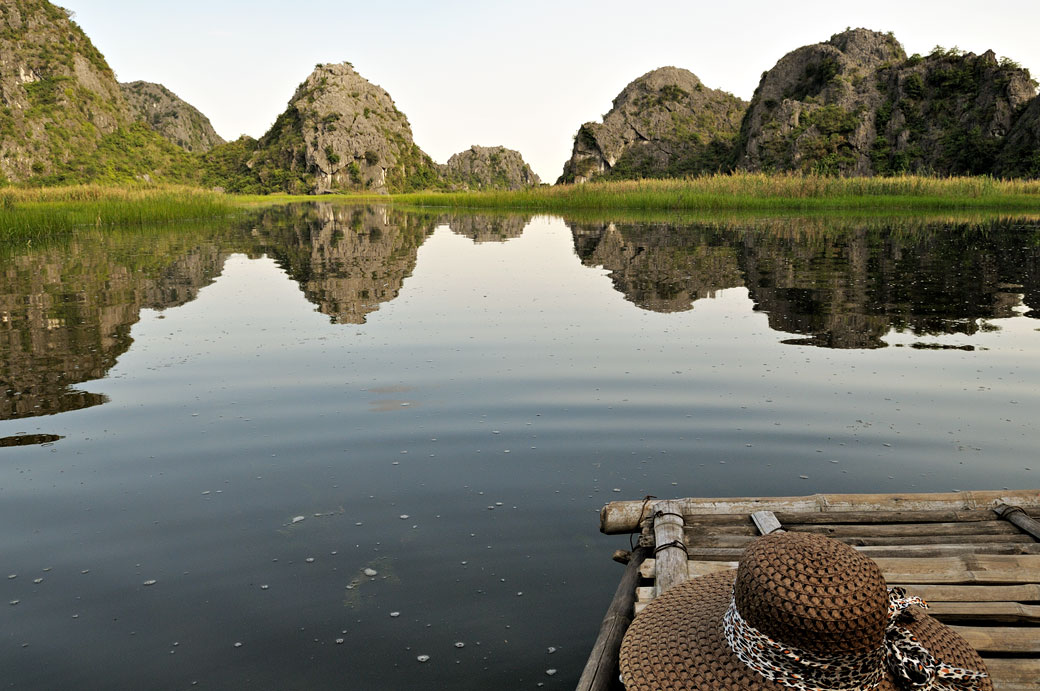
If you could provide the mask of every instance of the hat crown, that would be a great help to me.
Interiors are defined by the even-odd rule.
[[[741,559],[734,586],[734,599],[738,611],[745,621],[776,641],[792,647],[822,655],[861,653],[877,649],[883,644],[888,617],[888,597],[885,579],[876,563],[845,544],[819,535],[806,533],[778,533],[761,538],[748,547]]]

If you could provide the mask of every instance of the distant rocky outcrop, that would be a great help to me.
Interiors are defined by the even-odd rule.
[[[128,108],[112,71],[102,55],[64,9],[42,0],[4,0],[0,5],[0,175],[10,181],[20,181],[58,171],[73,157],[96,149],[101,138],[130,123]]]
[[[855,28],[836,35],[827,42],[800,48],[784,56],[761,80],[742,124],[736,162],[739,169],[754,171],[796,171],[848,175],[867,175],[896,173],[979,174],[991,172],[1005,140],[1022,108],[1037,93],[1028,71],[1007,60],[999,61],[991,51],[981,55],[938,49],[928,56],[909,56],[893,35]]]
[[[1027,177],[1036,178],[1040,177],[1040,97],[1035,97],[1017,119],[998,157],[994,172],[998,177]]]
[[[435,163],[414,143],[408,119],[396,106],[388,93],[360,76],[349,63],[319,65],[297,89],[288,106],[265,135],[254,143],[244,142],[242,147],[250,155],[245,164],[265,191],[281,190],[289,192],[318,194],[341,191],[399,192],[440,186],[441,178]]]
[[[133,119],[147,124],[166,139],[188,152],[205,152],[225,142],[217,133],[206,116],[162,85],[143,81],[119,84],[130,109]]]
[[[599,177],[615,178],[670,177],[717,171],[729,165],[733,142],[738,132],[747,103],[726,92],[705,87],[694,73],[675,67],[664,67],[645,74],[628,85],[614,100],[612,109],[604,116],[602,123],[589,122],[582,125],[575,137],[572,155],[565,165],[559,183],[582,182]]]
[[[454,188],[476,190],[487,189],[513,190],[539,185],[541,181],[518,152],[501,146],[491,147],[472,146],[470,149],[453,155],[442,169],[443,174],[448,184]]]

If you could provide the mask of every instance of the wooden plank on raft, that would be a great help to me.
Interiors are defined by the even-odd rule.
[[[1036,541],[1029,535],[909,535],[903,536],[868,537],[856,536],[830,536],[834,539],[855,546],[933,545],[954,544],[969,546],[969,550],[979,545],[1008,545],[1012,544],[1037,545]],[[745,548],[759,538],[758,536],[740,535],[698,534],[694,531],[685,531],[687,546],[692,547],[712,547]],[[788,532],[801,532],[792,527]]]
[[[853,545],[854,549],[872,558],[885,557],[915,557],[919,559],[925,559],[977,554],[982,555],[1040,555],[1040,543],[1005,543],[975,545],[970,544],[906,545],[875,545],[861,546]],[[689,558],[696,560],[738,560],[743,553],[744,547],[710,547],[690,546],[687,551]]]
[[[684,521],[677,501],[663,501],[656,504],[654,510],[655,553],[657,573],[655,583],[655,594],[659,595],[689,578],[687,567],[688,557],[683,534]]]
[[[964,555],[956,557],[944,557],[927,559],[915,558],[895,558],[881,557],[875,559],[889,583],[899,583],[911,586],[915,584],[971,584],[994,583],[1015,584],[1040,583],[1040,555]],[[736,568],[737,561],[690,560],[688,567],[689,577],[694,577]],[[656,573],[656,561],[648,558],[641,567],[641,574],[646,578],[654,578]]]
[[[753,521],[758,531],[762,535],[768,535],[774,532],[784,530],[780,522],[772,511],[756,511],[751,516]]]
[[[1015,491],[977,491],[953,493],[865,494],[827,494],[798,497],[686,498],[679,500],[684,515],[699,516],[726,514],[747,515],[762,510],[773,511],[782,524],[797,522],[786,517],[783,512],[809,515],[838,512],[942,512],[967,512],[990,509],[1000,504],[1019,506],[1027,510],[1040,509],[1040,490],[1019,490]],[[629,533],[639,529],[639,522],[644,513],[645,501],[610,502],[601,510],[600,530],[607,534]],[[878,522],[910,522],[905,520],[883,520]],[[951,520],[962,520],[958,517]]]
[[[888,582],[914,584],[977,584],[992,583],[997,584],[1040,583],[1040,555],[973,555],[968,556],[927,559],[905,558],[875,558]]]
[[[996,691],[1034,691],[1040,687],[1040,659],[1002,658],[997,658],[982,656],[990,674]]]
[[[617,588],[614,597],[602,622],[599,633],[577,686],[577,691],[607,691],[614,688],[618,675],[618,657],[621,641],[634,615],[635,587],[639,580],[640,566],[651,550],[640,546],[634,551]]]
[[[994,520],[993,521],[908,523],[882,524],[856,523],[846,524],[842,523],[829,525],[788,523],[785,528],[792,532],[812,532],[834,537],[853,536],[872,537],[922,535],[1022,535],[1021,531],[1015,526],[1004,521]]]
[[[999,627],[977,626],[958,626],[954,625],[949,627],[959,634],[976,650],[981,653],[1021,654],[1032,653],[1040,653],[1040,636],[1037,629],[1033,627]]]

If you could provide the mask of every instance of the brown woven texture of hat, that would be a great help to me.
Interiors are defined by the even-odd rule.
[[[803,533],[784,533],[763,537],[750,545],[741,559],[733,595],[738,609],[747,622],[775,640],[818,654],[854,653],[875,650],[882,644],[887,623],[888,597],[884,578],[877,564],[845,544],[819,535]]]

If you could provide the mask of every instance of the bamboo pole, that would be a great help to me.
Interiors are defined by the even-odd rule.
[[[634,615],[634,605],[641,564],[650,555],[651,549],[644,547],[638,547],[633,552],[610,605],[600,627],[599,633],[575,691],[607,691],[614,688],[619,676],[618,658],[621,641]]]

